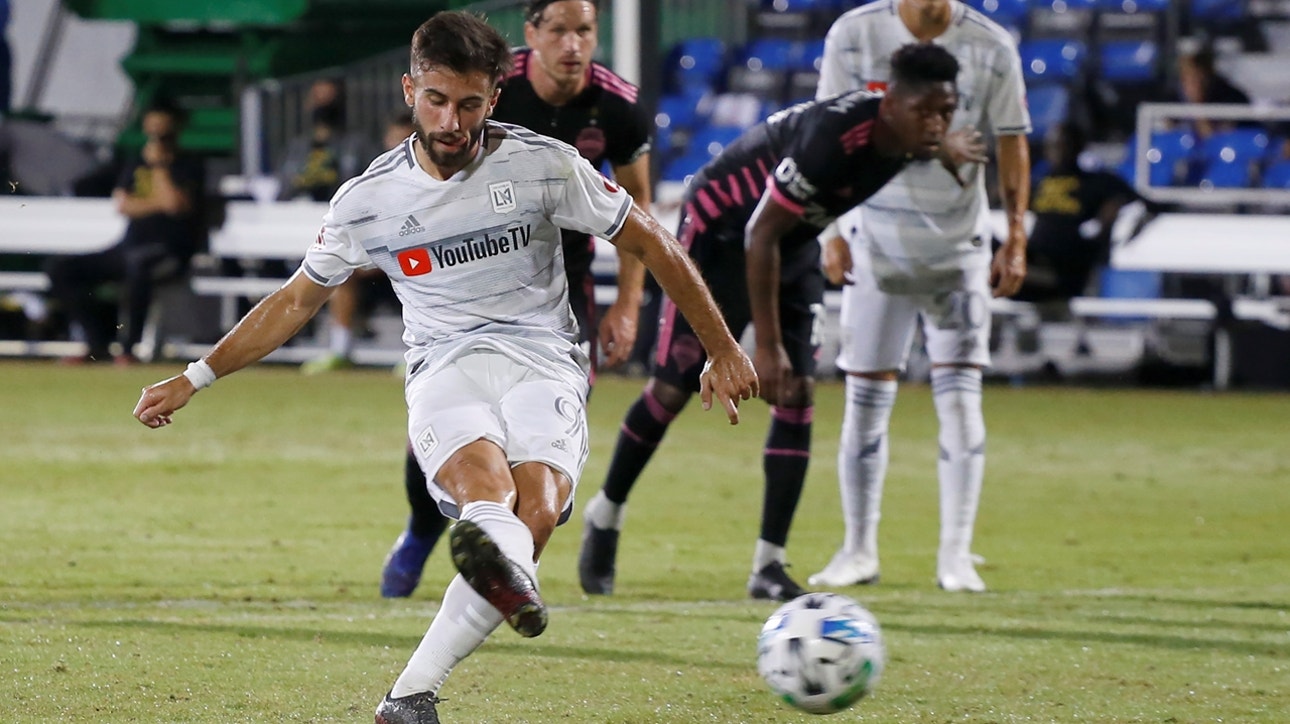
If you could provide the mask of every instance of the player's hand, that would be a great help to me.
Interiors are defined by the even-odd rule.
[[[973,126],[966,126],[951,132],[947,133],[942,143],[940,157],[942,165],[955,179],[960,186],[966,185],[959,174],[959,168],[963,165],[969,163],[986,163],[988,159],[986,145],[983,140],[982,134]]]
[[[179,375],[143,388],[141,397],[133,412],[134,416],[142,423],[151,428],[159,428],[171,423],[173,413],[187,404],[197,390],[184,375]]]
[[[639,306],[618,300],[607,309],[599,325],[599,336],[604,354],[602,362],[606,367],[614,367],[626,361],[632,352],[637,337]]]
[[[746,400],[759,395],[759,381],[752,363],[742,349],[735,345],[729,351],[710,355],[701,373],[700,382],[700,394],[704,410],[711,410],[714,397],[725,408],[730,424],[737,424],[739,420],[738,411],[739,400]]]
[[[761,396],[768,404],[775,405],[779,403],[781,393],[787,389],[793,376],[792,364],[782,343],[771,346],[758,346],[754,353],[754,366],[761,384]]]
[[[840,285],[851,284],[855,281],[852,275],[853,263],[849,243],[838,235],[827,240],[824,245],[822,259],[823,272],[831,284]]]
[[[1027,272],[1025,248],[1027,243],[1023,232],[1011,234],[1008,239],[996,252],[992,260],[990,272],[990,283],[993,298],[1009,297],[1019,292]]]

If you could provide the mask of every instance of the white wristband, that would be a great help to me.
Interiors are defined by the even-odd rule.
[[[183,374],[198,391],[209,386],[216,380],[216,374],[205,360],[202,359],[189,364]]]

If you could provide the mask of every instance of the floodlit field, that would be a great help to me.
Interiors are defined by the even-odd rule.
[[[401,475],[404,420],[401,386],[384,371],[306,378],[288,368],[257,368],[216,383],[164,430],[149,431],[129,417],[141,386],[182,367],[63,369],[46,362],[0,364],[0,722],[366,722],[423,633],[452,569],[446,555],[436,551],[420,591],[410,600],[385,601],[376,592],[382,557],[404,522]],[[903,387],[893,421],[892,460],[882,533],[882,583],[843,591],[870,607],[884,627],[891,660],[874,696],[834,720],[876,722],[1290,722],[1290,400],[1284,395],[987,387],[988,472],[975,550],[986,557],[987,595],[944,594],[933,586],[937,517],[935,418],[926,387]],[[759,452],[767,414],[757,402],[737,429],[695,405],[679,419],[630,505],[615,597],[583,598],[574,571],[581,518],[556,533],[543,561],[543,590],[553,609],[549,631],[532,642],[504,629],[459,668],[442,693],[444,722],[812,722],[771,697],[755,671],[755,636],[774,605],[744,598],[761,497]],[[817,453],[790,546],[791,569],[801,580],[827,562],[841,536],[834,468],[841,388],[822,383],[816,417]],[[600,483],[622,414],[641,382],[610,378],[598,386],[592,408],[593,452],[578,499],[587,500]]]

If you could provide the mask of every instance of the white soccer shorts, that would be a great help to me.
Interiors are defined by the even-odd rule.
[[[871,268],[860,262],[853,271],[855,282],[843,288],[840,327],[840,352],[836,361],[840,370],[857,373],[904,369],[909,355],[916,325],[921,317],[928,356],[933,364],[960,364],[986,367],[990,364],[989,341],[991,327],[989,269],[984,267],[963,270],[948,276],[938,272],[936,280],[920,280],[916,278],[884,280],[884,288],[903,287],[901,293],[883,292]]]
[[[463,355],[437,372],[414,376],[406,390],[409,413],[409,435],[414,453],[427,476],[429,491],[446,515],[453,517],[458,504],[435,482],[435,474],[457,450],[481,438],[497,444],[505,453],[511,466],[533,461],[546,464],[570,479],[572,489],[562,509],[569,510],[589,449],[586,414],[587,380],[534,369],[495,351],[480,349]]]

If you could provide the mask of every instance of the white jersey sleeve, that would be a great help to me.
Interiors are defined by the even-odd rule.
[[[584,159],[580,157],[572,164],[572,171],[552,214],[551,221],[561,228],[577,231],[608,239],[616,235],[622,228],[632,205],[631,197],[619,186],[602,175]]]
[[[987,106],[986,114],[995,136],[1027,134],[1031,131],[1031,122],[1025,97],[1025,90],[1019,53],[1014,44],[1001,44],[998,52],[994,57],[995,66],[992,70],[994,88],[986,95]]]
[[[312,280],[321,285],[331,287],[340,285],[347,280],[355,269],[376,267],[362,245],[352,238],[347,228],[337,223],[337,213],[334,199],[323,219],[323,224],[315,241],[309,248],[301,265],[302,272]],[[339,191],[335,198],[340,197]]]

